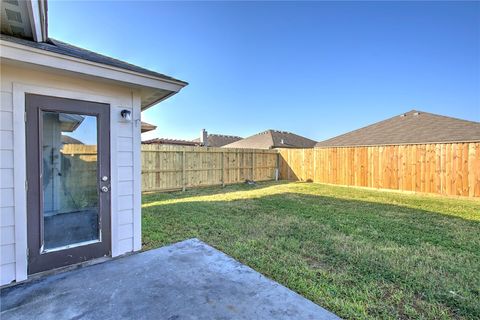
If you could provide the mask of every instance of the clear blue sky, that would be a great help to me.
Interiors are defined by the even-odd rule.
[[[69,2],[49,1],[49,33],[51,37],[130,62],[186,81],[191,84],[172,98],[142,113],[143,119],[159,127],[152,136],[191,139],[197,137],[201,128],[206,128],[209,132],[247,136],[269,128],[291,131],[319,141],[412,109],[442,114],[480,122],[480,3],[476,2],[252,2],[93,2],[89,1]]]

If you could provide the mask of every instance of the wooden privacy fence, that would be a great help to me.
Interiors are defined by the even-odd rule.
[[[178,190],[195,187],[232,184],[247,180],[261,181],[272,180],[276,178],[278,165],[278,152],[274,150],[242,149],[210,148],[199,147],[144,144],[142,148],[142,192]]]
[[[279,149],[280,154],[279,169],[281,179],[307,181],[335,184],[431,193],[475,197],[480,197],[480,142],[472,143],[457,143],[435,144],[378,146],[356,147],[344,147],[305,149]]]
[[[95,206],[98,200],[97,191],[97,145],[69,144],[64,144],[60,151],[61,158],[59,171],[55,171],[54,178],[56,180],[54,184],[59,190],[59,201],[63,208],[74,205],[75,207],[88,205]]]

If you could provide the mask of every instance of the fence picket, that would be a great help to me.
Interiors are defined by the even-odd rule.
[[[317,148],[311,152],[300,149],[278,149],[279,157],[280,179],[311,181],[325,183],[398,190],[475,197],[480,197],[480,142],[455,143],[412,145],[376,146]]]

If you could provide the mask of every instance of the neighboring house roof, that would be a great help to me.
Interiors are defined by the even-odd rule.
[[[63,144],[81,144],[83,145],[84,143],[77,139],[70,136],[69,136],[62,134],[61,136],[61,140]]]
[[[414,110],[373,124],[317,143],[315,147],[356,146],[383,145],[412,144],[456,142],[480,141],[480,123]]]
[[[34,48],[52,52],[80,59],[115,67],[136,72],[141,74],[148,75],[165,80],[176,82],[183,85],[187,85],[188,83],[163,74],[140,67],[126,62],[103,55],[81,48],[72,45],[49,37],[46,42],[35,42],[3,34],[1,34],[1,39],[4,40],[28,46]]]
[[[142,144],[153,144],[168,145],[172,145],[191,146],[198,146],[199,144],[195,142],[191,141],[176,139],[157,138],[149,140],[143,141],[142,140]]]
[[[224,146],[222,147],[227,148],[244,148],[261,149],[284,148],[312,148],[316,143],[316,141],[298,135],[293,133],[283,131],[273,130],[269,130],[262,132],[246,138]]]
[[[241,137],[228,135],[214,134],[208,134],[207,139],[208,143],[208,147],[221,147],[228,144],[238,141],[242,139]],[[198,143],[199,145],[200,143],[200,138],[197,138],[191,141]]]
[[[152,124],[150,124],[146,122],[141,121],[141,133],[143,133],[155,130],[158,127]]]

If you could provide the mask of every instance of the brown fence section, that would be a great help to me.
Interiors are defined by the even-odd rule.
[[[263,181],[275,179],[278,159],[278,152],[274,150],[242,149],[211,148],[182,146],[176,146],[145,144],[142,148],[142,192],[178,190],[196,187],[231,184],[242,182],[246,180]]]
[[[319,182],[324,183],[419,192],[475,197],[480,197],[480,143],[470,143],[409,145],[355,147],[320,148],[312,149],[279,149],[280,154],[279,169],[281,179]]]
[[[73,205],[76,207],[94,203],[98,201],[97,190],[97,145],[69,144],[65,144],[60,151],[61,157],[61,164],[60,171],[53,175],[57,183],[55,185],[60,188],[62,192],[59,192],[59,200],[63,207]]]

